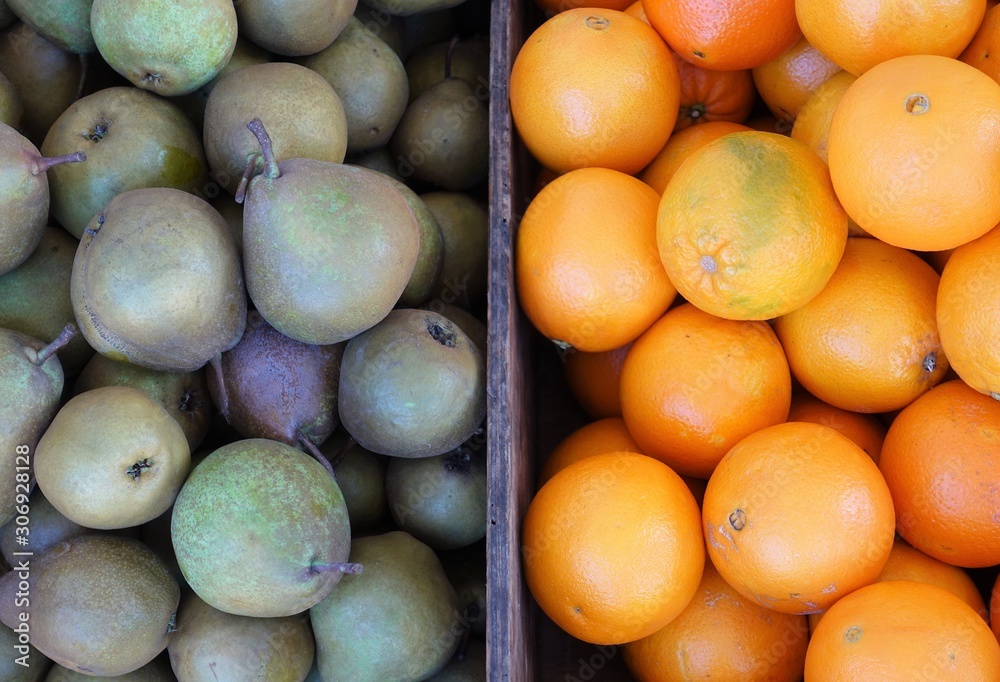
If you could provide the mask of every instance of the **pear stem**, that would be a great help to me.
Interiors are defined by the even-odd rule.
[[[225,385],[222,365],[221,362],[221,353],[214,355],[208,362],[214,372],[217,383],[217,389],[218,408],[228,424],[230,422],[229,415],[229,409],[228,396]]]
[[[340,449],[335,453],[330,463],[334,469],[337,467],[346,455],[357,443],[353,436],[348,435],[347,439]]]
[[[83,162],[87,159],[85,153],[80,151],[70,154],[52,157],[36,157],[31,175],[37,175],[48,170],[54,166],[69,163]]]
[[[446,53],[445,62],[445,79],[451,78],[451,65],[454,49],[460,41],[460,37],[458,35],[454,35],[449,43]]]
[[[316,444],[300,432],[298,438],[299,441],[310,455],[318,461],[328,472],[332,477],[336,478],[334,469],[330,462],[319,449]]]
[[[260,153],[255,152],[249,156],[247,164],[237,188],[235,195],[235,201],[239,204],[243,203],[251,176],[256,168],[257,162],[262,157]]]
[[[54,340],[36,353],[33,362],[34,365],[41,366],[49,357],[68,344],[77,334],[77,329],[74,324],[68,323]]]
[[[311,571],[318,573],[325,573],[338,572],[351,575],[358,575],[362,573],[363,569],[362,564],[356,563],[335,563],[331,564],[312,564]]]
[[[247,126],[257,139],[261,147],[265,165],[263,174],[270,179],[274,179],[280,177],[280,172],[274,154],[271,140],[262,122],[259,118],[254,118]]]

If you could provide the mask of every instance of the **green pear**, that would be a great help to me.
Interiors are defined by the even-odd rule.
[[[169,666],[162,657],[158,657],[152,661],[138,669],[122,675],[100,678],[104,682],[176,682],[176,679]],[[94,677],[84,673],[74,671],[59,665],[54,665],[45,678],[45,682],[93,682]]]
[[[463,651],[458,652],[452,660],[440,672],[426,680],[426,682],[486,682],[487,678],[486,645],[482,641],[470,640]]]
[[[380,172],[391,177],[403,183],[404,179],[400,173],[391,151],[388,146],[383,146],[378,148],[356,154],[350,156],[346,161],[352,164]]]
[[[235,3],[241,33],[258,45],[279,55],[292,56],[311,55],[327,48],[341,33],[356,7],[358,0],[297,0],[293,3],[283,0],[240,0]]]
[[[6,0],[8,6],[18,17],[46,39],[68,52],[79,54],[83,54],[95,51],[96,47],[91,33],[90,20],[93,0]]]
[[[387,44],[401,59],[405,59],[406,55],[404,44],[404,31],[402,18],[374,8],[359,0],[354,12],[354,16],[361,21],[367,31]]]
[[[419,253],[412,274],[397,303],[397,307],[413,308],[422,304],[433,295],[439,285],[444,263],[444,241],[442,231],[433,214],[420,197],[403,182],[389,176],[388,178],[393,185],[403,196],[415,216],[420,232]]]
[[[372,452],[358,445],[342,431],[337,431],[321,448],[322,453],[333,463],[336,479],[343,494],[348,510],[352,534],[356,535],[361,531],[369,530],[387,515],[385,488],[385,457]]]
[[[0,528],[0,552],[9,565],[16,565],[17,559],[14,553],[28,548],[36,555],[40,555],[52,547],[70,538],[87,533],[92,531],[67,518],[47,500],[37,485],[32,492],[28,501],[28,515],[24,515],[30,520],[27,531],[16,523],[16,518]],[[28,541],[28,545],[20,545],[26,535]]]
[[[52,666],[52,661],[39,652],[30,642],[30,631],[19,634],[4,625],[0,625],[0,649],[6,654],[0,658],[0,678],[6,682],[39,682],[46,679],[46,674]]]
[[[424,307],[442,315],[457,325],[476,345],[484,357],[486,356],[488,331],[486,325],[477,317],[467,310],[456,305],[443,303],[440,299],[435,299]]]
[[[23,101],[17,89],[9,79],[0,72],[0,122],[1,122],[17,130],[21,128],[21,123],[24,111],[24,106]]]
[[[235,46],[237,35],[237,19],[232,0],[130,0],[126,9],[116,0],[94,0],[91,15],[91,29],[97,48],[106,62],[136,86],[165,96],[185,94],[195,90],[214,78],[230,59]]]
[[[490,54],[489,43],[486,38],[474,38],[457,43],[452,50],[450,61],[450,75],[461,79],[478,88],[484,101],[488,95]],[[410,86],[409,102],[411,102],[445,78],[445,67],[451,42],[445,41],[423,48],[411,56],[406,63],[406,71]]]
[[[441,229],[444,242],[444,261],[441,279],[441,293],[439,297],[444,303],[458,305],[467,309],[475,309],[485,300],[487,284],[489,231],[488,211],[480,202],[465,193],[439,191],[422,194],[421,198],[434,216]]]

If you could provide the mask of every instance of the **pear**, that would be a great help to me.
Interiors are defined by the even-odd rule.
[[[15,129],[20,129],[22,119],[24,111],[24,105],[20,95],[13,83],[4,75],[0,72],[0,123],[3,123]]]
[[[235,196],[241,178],[251,159],[260,152],[259,143],[246,126],[255,115],[266,123],[272,136],[274,154],[279,161],[295,158],[306,158],[337,163],[344,161],[347,147],[347,122],[343,105],[337,93],[322,76],[300,65],[283,62],[248,65],[220,79],[210,94],[205,108],[203,141],[213,180]]]
[[[46,39],[68,52],[79,54],[85,54],[97,50],[90,29],[90,18],[93,0],[6,0],[8,6],[18,17]]]
[[[24,107],[23,132],[35,145],[40,145],[52,124],[68,106],[82,95],[86,79],[85,58],[64,51],[38,34],[22,21],[0,31],[0,64],[5,75],[18,91]]]
[[[214,78],[230,59],[235,46],[237,35],[237,19],[232,0],[201,0],[197,2],[170,0],[130,0],[126,11],[117,0],[94,0],[91,15],[91,29],[94,41],[104,60],[116,71],[138,87],[166,96],[186,94],[195,90]]]
[[[0,29],[4,28],[18,19],[10,9],[4,0],[0,0]]]
[[[445,8],[408,14],[401,16],[403,29],[405,60],[423,48],[440,42],[449,40],[458,33],[461,27],[454,11],[450,8]],[[373,7],[383,5],[391,0],[383,0],[373,3]],[[471,0],[464,0],[463,5]],[[415,0],[419,2],[424,0]]]
[[[393,185],[403,196],[416,218],[420,233],[418,258],[408,282],[397,302],[397,306],[411,308],[421,305],[432,296],[439,285],[444,263],[444,241],[442,231],[433,214],[420,197],[404,183],[391,177],[387,177]]]
[[[426,682],[486,682],[487,678],[486,645],[482,641],[473,640],[468,642],[464,651],[458,652],[452,660],[440,672],[426,680]]]
[[[0,329],[0,424],[4,425],[0,435],[0,480],[11,482],[0,489],[0,524],[6,524],[15,517],[17,507],[27,501],[31,486],[32,458],[37,442],[56,414],[64,382],[64,374],[55,352],[67,343],[77,331],[74,326],[68,324],[66,328],[50,345],[12,330]]]
[[[236,5],[240,32],[255,43],[279,55],[292,56],[311,55],[327,48],[341,33],[356,7],[358,0],[298,0],[293,3],[282,0],[240,0]]]
[[[387,44],[401,59],[405,59],[406,53],[404,46],[404,32],[403,23],[401,18],[380,10],[376,10],[362,1],[358,1],[354,15],[364,26],[367,31]]]
[[[180,597],[179,588],[160,559],[138,540],[104,534],[89,534],[75,537],[56,545],[42,555],[20,560],[12,571],[0,577],[0,621],[12,629],[26,622],[30,624],[31,643],[48,658],[72,670],[105,677],[125,674],[145,665],[165,649],[175,628],[174,621]],[[30,574],[30,598],[18,597],[19,585]]]
[[[490,53],[488,40],[484,38],[474,38],[457,43],[453,48],[450,61],[450,75],[466,81],[476,88],[482,100],[488,99]],[[406,72],[410,87],[409,101],[411,102],[445,78],[445,64],[448,57],[450,41],[445,41],[423,48],[411,56],[406,63]]]
[[[315,645],[308,619],[304,613],[280,618],[257,618],[228,614],[212,607],[190,591],[182,597],[177,620],[178,630],[168,646],[171,666],[178,679],[187,682],[214,682],[219,679],[252,682],[300,682],[305,679],[314,659]]]
[[[239,255],[224,219],[205,201],[178,189],[149,188],[128,191],[116,196],[91,221],[77,250],[71,284],[71,296],[75,314],[89,343],[106,357],[162,371],[194,371],[236,344],[244,331],[246,316],[246,302]]]
[[[320,346],[301,343],[285,336],[269,325],[256,310],[248,313],[246,329],[239,343],[221,356],[221,375],[213,375],[209,385],[212,397],[233,426],[247,438],[267,438],[305,449],[312,454],[326,440],[337,426],[337,395],[343,344]]]
[[[481,320],[464,308],[454,305],[442,303],[439,298],[424,307],[442,315],[457,325],[477,346],[484,357],[486,356],[488,330],[486,326]]]
[[[366,0],[367,4],[372,8],[400,16],[422,15],[451,8],[460,4],[466,0]]]
[[[388,146],[383,146],[375,149],[351,155],[346,161],[352,164],[380,172],[393,178],[398,181],[403,182],[404,180],[397,167],[396,163]]]
[[[40,555],[52,547],[66,540],[92,531],[67,518],[54,507],[45,497],[37,485],[30,495],[28,503],[30,524],[28,532],[28,545],[21,545],[17,539],[25,535],[24,529],[16,523],[16,518],[0,529],[0,552],[9,565],[16,565],[17,559],[15,552],[24,551],[27,546],[34,555]]]
[[[0,277],[0,327],[15,330],[36,338],[56,338],[68,321],[74,319],[70,294],[70,279],[78,241],[61,228],[49,226],[43,230],[41,241],[32,253],[21,265]],[[76,335],[57,353],[66,377],[78,375],[90,358],[94,356],[94,351],[82,335]]]
[[[104,682],[176,682],[176,679],[169,666],[162,657],[158,657],[152,661],[138,669],[122,675],[102,678]],[[93,682],[95,678],[87,674],[74,671],[59,665],[54,665],[49,673],[44,682]]]
[[[350,550],[350,531],[347,508],[336,481],[313,458],[287,445],[264,439],[253,439],[234,442],[215,451],[193,469],[175,502],[171,525],[171,536],[178,563],[190,587],[206,602],[217,609],[236,615],[263,617],[288,617],[311,607],[332,591],[345,572],[358,572],[362,567],[347,563]]]
[[[485,541],[481,541],[460,549],[438,552],[442,565],[449,580],[455,589],[463,619],[472,636],[486,640],[487,602],[487,551]]]
[[[165,409],[181,428],[192,452],[201,444],[207,434],[214,411],[204,371],[183,372],[162,372],[123,362],[117,362],[97,353],[90,361],[74,383],[74,395],[106,386],[127,386],[141,390]]]
[[[0,649],[7,654],[0,658],[0,678],[6,682],[39,682],[46,679],[46,674],[52,666],[52,662],[35,648],[30,642],[30,625],[28,632],[16,633],[9,627],[0,624]]]
[[[44,158],[29,140],[7,125],[0,124],[0,205],[0,271],[0,275],[9,272],[25,261],[38,245],[47,224],[50,200],[48,181],[45,171],[59,164],[83,161],[86,157],[83,152],[78,151],[60,157]]]
[[[462,632],[455,593],[433,551],[404,532],[396,531],[387,534],[355,539],[351,549],[351,561],[362,562],[366,570],[359,575],[346,576],[336,590],[311,609],[310,615],[316,640],[318,668],[324,682],[417,682],[431,676],[445,666],[457,649]]]
[[[148,187],[170,187],[191,192],[203,191],[208,181],[208,168],[199,135],[194,126],[174,104],[151,93],[132,87],[111,87],[77,100],[56,120],[46,136],[41,148],[43,155],[50,156],[67,154],[83,145],[88,163],[57,166],[50,171],[51,211],[57,222],[79,239],[87,225],[108,201],[124,191]]]
[[[222,215],[230,229],[232,235],[236,244],[238,252],[242,254],[243,250],[243,206],[235,201],[234,197],[225,192],[221,192],[211,201],[211,205]]]
[[[339,400],[341,419],[346,430],[364,447],[375,452],[396,457],[430,457],[448,452],[465,442],[483,422],[486,408],[485,359],[461,329],[437,313],[411,309],[396,309],[376,326],[350,339],[342,362]]]
[[[38,485],[51,503],[67,518],[88,528],[111,529],[137,526],[158,516],[171,506],[189,471],[190,451],[182,429],[164,409],[144,392],[125,386],[108,386],[85,392],[73,398],[62,407],[38,443],[35,455],[35,469]]]
[[[336,479],[342,492],[348,510],[352,535],[370,529],[386,516],[385,473],[386,467],[385,458],[358,445],[344,431],[337,431],[321,448],[322,453],[333,465]]]
[[[407,75],[400,59],[384,42],[367,31],[361,21],[352,16],[336,40],[328,47],[301,60],[301,64],[323,76],[340,96],[344,105],[347,122],[347,153],[351,154],[383,146],[389,141],[406,108],[408,88]]]
[[[440,191],[422,194],[421,198],[434,216],[441,229],[444,242],[444,261],[441,278],[441,298],[443,302],[458,305],[467,309],[474,309],[485,300],[487,284],[489,231],[489,222],[487,210],[480,202],[465,193]]]
[[[303,343],[325,345],[341,342],[380,322],[396,304],[413,271],[419,250],[419,227],[404,197],[381,175],[361,168],[297,158],[277,164],[268,134],[259,118],[248,126],[258,135],[264,161],[264,171],[249,181],[244,208],[244,266],[249,296],[265,320],[281,333]]]

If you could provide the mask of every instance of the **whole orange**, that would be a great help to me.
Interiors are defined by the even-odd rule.
[[[826,165],[811,150],[795,140],[772,133],[749,131],[729,134],[709,142],[692,154],[677,170],[663,194],[658,210],[657,235],[660,256],[671,281],[688,301],[711,314],[730,319],[763,320],[783,315],[805,304],[821,291],[839,263],[847,237],[847,218],[833,191]]]
[[[830,128],[837,105],[849,86],[857,79],[847,71],[840,71],[820,85],[805,103],[795,119],[791,132],[791,137],[803,143],[818,154],[824,162],[828,162],[828,141]]]
[[[619,417],[612,417],[589,423],[571,433],[556,446],[546,460],[538,478],[538,487],[542,486],[557,472],[578,461],[597,455],[613,452],[629,452],[643,454],[629,433],[623,419]]]
[[[677,119],[680,88],[676,64],[665,43],[648,24],[624,13],[606,9],[578,8],[556,14],[532,33],[515,58],[508,84],[512,118],[527,148],[542,165],[560,173],[583,167],[602,167],[635,174],[648,164],[664,145]]]
[[[649,23],[642,5],[642,0],[635,0],[623,11],[631,16],[641,20],[648,24]]]
[[[1000,465],[1000,402],[973,390],[958,379],[941,384],[914,401],[897,415],[889,429],[884,443],[879,466],[892,494],[897,516],[897,528],[900,535],[916,548],[937,559],[957,566],[982,567],[1000,564]]]
[[[709,121],[704,123],[679,130],[670,137],[662,150],[638,177],[662,195],[668,183],[682,163],[693,153],[709,142],[729,133],[747,131],[751,129],[746,126],[728,121]]]
[[[554,179],[535,196],[524,215],[517,236],[514,267],[519,300],[528,318],[544,336],[587,352],[611,351],[635,339],[665,312],[677,293],[657,257],[656,213],[659,196],[649,186],[635,178],[613,170],[592,168],[573,171]]]
[[[836,109],[829,134],[828,155],[830,173],[836,193],[849,215],[865,230],[878,239],[903,248],[925,251],[953,248],[983,235],[1000,221],[1000,127],[992,120],[1000,105],[1000,85],[980,71],[955,59],[930,55],[898,57],[882,63],[863,74],[847,89]]]
[[[855,75],[860,75],[880,63],[905,55],[939,55],[952,58],[957,57],[973,37],[984,16],[987,0],[939,0],[917,3],[907,0],[795,0],[795,10],[799,25],[806,38],[835,63]]]
[[[1000,268],[1000,227],[996,227],[982,237],[958,248],[951,255],[943,269],[937,296],[937,321],[943,347],[957,374],[972,388],[1000,400],[1000,345],[996,342],[1000,336],[1000,279],[996,276]]]
[[[535,0],[535,4],[549,16],[572,9],[581,8],[602,8],[623,11],[631,4],[632,0]]]
[[[678,58],[677,62],[680,84],[679,114],[675,126],[675,131],[680,130],[702,123],[714,121],[744,122],[751,113],[756,96],[752,72],[747,69],[731,71],[715,71],[692,64]]]
[[[995,11],[995,8],[989,8],[980,26],[971,41],[959,57],[960,60],[971,65],[988,75],[996,81],[1000,82],[1000,61],[998,57],[1000,53],[1000,12]]]
[[[787,420],[817,423],[832,428],[848,438],[856,444],[878,464],[887,428],[874,416],[841,409],[828,404],[806,393],[793,394]]]
[[[713,316],[687,303],[670,310],[635,342],[624,362],[621,383],[623,421],[643,452],[664,462],[679,473],[707,479],[725,454],[746,435],[787,420],[791,394],[791,379],[782,348],[770,326],[766,322],[727,320]]]
[[[812,94],[826,81],[842,69],[831,61],[802,37],[791,47],[776,58],[756,67],[752,71],[754,84],[761,97],[776,117],[793,122]]]
[[[522,549],[525,576],[530,592],[544,613],[571,636],[594,644],[618,644],[639,639],[656,632],[682,612],[696,592],[704,567],[704,548],[700,530],[700,510],[682,479],[663,463],[635,453],[611,453],[585,458],[558,472],[536,493],[523,520]]]
[[[624,660],[638,682],[669,682],[694,679],[737,680],[744,682],[797,682],[802,676],[808,639],[808,627],[804,616],[779,613],[750,601],[726,583],[711,562],[706,562],[702,580],[694,597],[683,612],[661,630],[643,639],[624,645]]]
[[[620,384],[621,369],[631,344],[626,345],[607,351],[591,353],[579,351],[567,353],[563,368],[571,392],[587,414],[594,419],[621,416]]]
[[[790,47],[801,36],[795,15],[794,0],[703,0],[696,2],[681,0],[643,0],[643,7],[650,23],[681,58],[701,67],[718,70],[750,69],[773,59]]]
[[[824,290],[807,304],[775,321],[775,330],[784,348],[792,373],[807,391],[822,400],[841,409],[865,413],[890,411],[904,407],[941,380],[949,366],[937,334],[935,303],[939,278],[930,266],[913,253],[872,239],[850,238],[837,270]]]
[[[757,603],[781,612],[804,614],[824,610],[844,595],[876,580],[889,557],[896,523],[890,493],[876,465],[859,447],[833,429],[814,423],[792,422],[762,429],[742,440],[722,460],[708,482],[703,506],[703,522],[709,557],[725,580],[741,593]]]
[[[805,679],[810,681],[853,682],[860,680],[953,680],[965,682],[996,682],[1000,677],[1000,647],[984,621],[965,602],[941,587],[912,581],[889,581],[872,584],[844,597],[830,608],[812,634],[805,661]]]

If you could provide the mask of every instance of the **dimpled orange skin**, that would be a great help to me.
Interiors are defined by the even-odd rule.
[[[703,67],[718,70],[750,69],[773,59],[792,46],[801,35],[795,16],[794,0],[643,0],[643,7],[650,23],[681,58]]]
[[[684,161],[693,153],[709,142],[730,133],[749,131],[750,128],[741,124],[727,121],[710,121],[676,131],[667,142],[663,149],[638,177],[662,196],[670,180]]]
[[[935,302],[939,277],[930,266],[913,253],[872,239],[850,238],[839,266],[824,290],[805,306],[776,320],[774,327],[783,346],[793,374],[807,391],[821,400],[842,409],[863,413],[886,412],[902,408],[942,380],[949,366],[937,333]]]
[[[841,68],[832,62],[802,37],[790,48],[773,60],[754,68],[752,72],[754,84],[761,97],[775,116],[793,122],[806,102],[816,89],[832,76],[841,71]]]
[[[694,65],[677,58],[677,62],[680,84],[679,114],[675,126],[675,131],[712,121],[727,121],[735,123],[742,123],[749,117],[755,101],[756,93],[752,72],[748,69],[732,71],[715,71]]]
[[[575,398],[591,418],[598,419],[621,416],[620,385],[621,369],[631,344],[625,345],[608,351],[593,353],[579,351],[567,353],[563,367],[568,385]]]
[[[644,454],[629,433],[623,419],[618,416],[599,420],[583,426],[570,434],[555,447],[547,459],[538,477],[538,488],[545,484],[555,473],[576,462],[589,457],[610,452],[629,452]]]
[[[680,474],[708,479],[717,464],[733,446],[750,433],[786,421],[791,397],[791,380],[787,362],[777,337],[766,322],[725,320],[704,312],[687,303],[670,310],[634,343],[622,369],[622,417],[643,453],[663,461]]]
[[[540,191],[528,207],[518,231],[515,256],[515,276],[520,303],[530,321],[545,336],[589,353],[611,350],[634,340],[665,312],[677,293],[658,260],[655,235],[658,194],[639,180],[613,170],[592,168],[574,171],[558,177]]]
[[[948,260],[942,272],[937,298],[937,321],[942,345],[956,373],[970,386],[980,392],[1000,399],[1000,279],[1000,225],[982,237],[956,249]]]
[[[515,59],[509,81],[511,113],[518,132],[530,152],[542,165],[560,173],[583,167],[605,167],[631,174],[642,170],[663,146],[674,126],[678,112],[680,87],[676,65],[665,43],[647,23],[615,10],[582,8],[561,12],[544,23],[526,40]]]
[[[833,429],[814,423],[794,422],[766,428],[743,439],[726,456],[709,479],[703,504],[703,523],[709,557],[722,576],[743,595],[764,606],[786,613],[805,614],[824,610],[844,595],[877,579],[888,558],[893,542],[895,519],[890,493],[875,464],[859,447]]]
[[[1000,411],[1000,403],[956,380],[941,384],[919,398],[897,415],[886,436],[879,466],[893,496],[899,534],[917,549],[944,562],[963,567],[984,567],[1000,564]]]
[[[833,191],[826,165],[805,145],[778,134],[752,131],[728,134],[701,147],[677,170],[663,194],[658,210],[657,235],[660,257],[672,282],[686,299],[706,312],[729,319],[767,320],[794,310],[818,295],[836,268],[847,240],[847,218]]]
[[[837,105],[849,86],[857,79],[847,71],[840,71],[825,81],[806,102],[796,118],[791,133],[791,137],[803,143],[815,152],[824,162],[828,162],[828,141],[830,128]]]
[[[525,576],[530,592],[544,612],[569,635],[594,644],[619,644],[648,636],[670,622],[687,606],[696,591],[704,569],[704,547],[700,530],[700,511],[688,487],[669,467],[653,459],[633,453],[609,453],[584,459],[558,472],[538,492],[528,507],[523,523],[522,542]]]
[[[805,661],[805,679],[811,682],[856,682],[860,680],[952,680],[964,682],[997,682],[1000,678],[1000,648],[985,622],[962,600],[941,587],[913,581],[890,581],[874,583],[846,596],[831,607],[812,634]]]
[[[646,638],[625,645],[623,651],[626,664],[638,682],[673,682],[677,680],[709,679],[748,682],[794,682],[801,680],[808,641],[808,628],[805,616],[779,613],[761,606],[745,598],[725,582],[711,563],[706,562],[702,581],[695,596],[684,611],[660,631]]]
[[[803,421],[817,423],[832,428],[848,438],[860,447],[878,464],[887,428],[875,416],[841,409],[828,404],[806,393],[793,395],[787,421]]]
[[[1000,108],[1000,85],[979,70],[954,59],[930,55],[914,55],[883,62],[857,79],[845,92],[834,114],[828,141],[828,162],[834,188],[847,213],[870,235],[895,246],[924,252],[954,248],[984,234],[1000,221],[1000,126],[996,122],[996,113]]]
[[[959,57],[960,61],[967,63],[988,75],[996,81],[1000,82],[1000,13],[991,7],[986,13],[982,23],[971,41]]]
[[[899,56],[921,54],[956,58],[972,39],[984,16],[987,0],[924,0],[920,3],[909,0],[795,0],[795,10],[800,28],[808,40],[834,62],[855,75],[860,75],[878,64]]]

